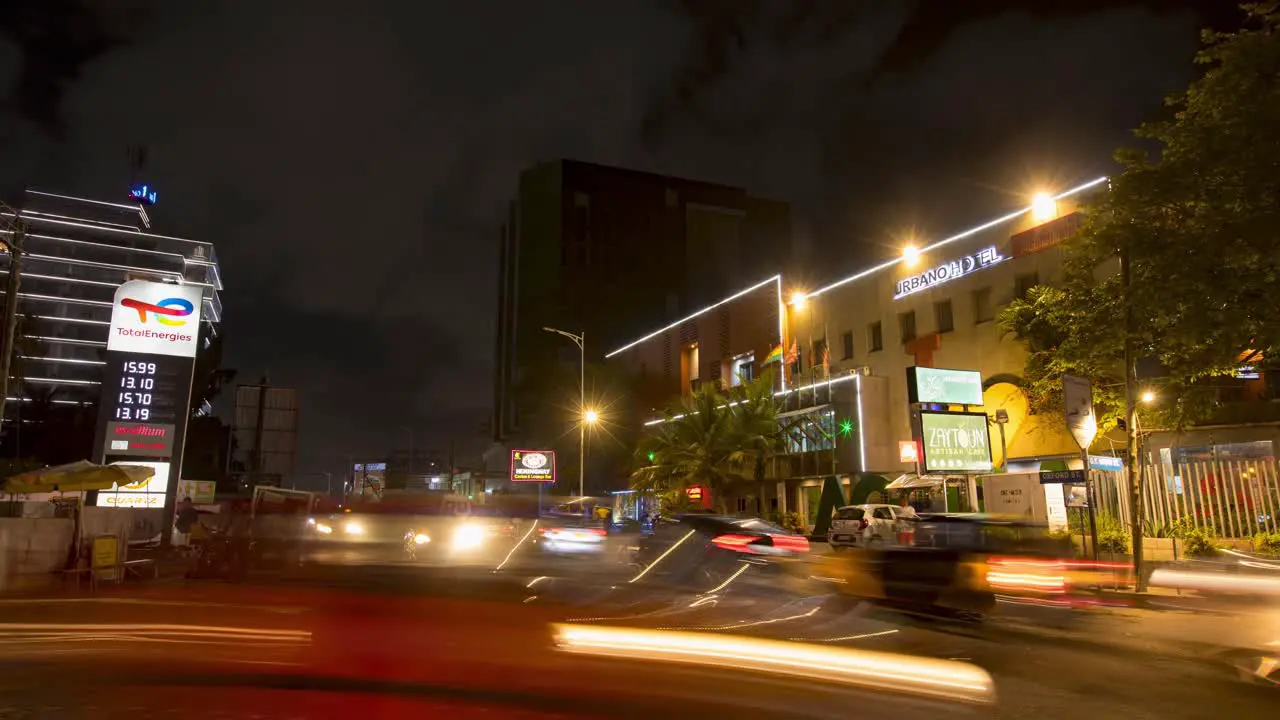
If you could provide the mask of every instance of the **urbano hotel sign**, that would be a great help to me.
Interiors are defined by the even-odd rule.
[[[999,253],[996,247],[992,246],[934,267],[919,274],[902,279],[896,285],[894,299],[898,299],[945,283],[978,270],[984,269],[1007,259]]]

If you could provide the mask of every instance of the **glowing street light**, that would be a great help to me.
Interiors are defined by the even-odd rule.
[[[807,294],[802,291],[796,291],[792,293],[790,303],[795,310],[803,310],[807,304]]]
[[[599,421],[600,417],[598,412],[594,409],[587,409],[583,415],[583,419],[586,424],[593,425]]]
[[[585,331],[576,334],[555,328],[545,326],[541,329],[547,332],[560,335],[572,341],[580,350],[580,387],[579,408],[585,408]],[[579,443],[579,495],[584,497],[585,475],[585,428],[587,424],[596,422],[598,415],[594,410],[586,409],[583,416],[584,422],[579,423],[580,434]]]
[[[1058,215],[1057,202],[1049,193],[1043,192],[1038,192],[1033,196],[1031,208],[1033,221],[1039,223],[1043,223],[1055,219]]]
[[[909,268],[914,266],[920,261],[920,249],[913,245],[908,245],[903,248],[902,258],[905,263]]]
[[[1141,393],[1141,401],[1145,404],[1150,404],[1154,402],[1156,398],[1156,394],[1152,391],[1148,390]]]

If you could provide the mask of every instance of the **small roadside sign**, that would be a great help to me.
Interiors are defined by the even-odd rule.
[[[1055,471],[1041,471],[1039,474],[1040,484],[1063,484],[1086,483],[1085,470],[1057,470]]]

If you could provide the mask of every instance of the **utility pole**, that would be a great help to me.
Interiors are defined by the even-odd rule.
[[[448,466],[448,480],[449,492],[451,493],[455,492],[454,486],[455,476],[455,450],[456,446],[455,441],[451,439],[449,447]]]
[[[1130,288],[1131,284],[1131,261],[1128,248],[1121,248],[1119,255],[1121,280],[1124,308],[1124,348],[1123,352],[1125,405],[1127,474],[1134,576],[1137,592],[1146,592],[1146,583],[1143,573],[1143,529],[1141,472],[1137,433],[1137,416],[1135,362],[1133,343],[1134,326]]]
[[[0,210],[12,214],[13,220],[8,224],[9,236],[3,243],[7,248],[10,260],[6,288],[3,333],[3,344],[0,348],[0,418],[2,418],[7,402],[11,365],[16,346],[17,310],[18,294],[21,280],[23,247],[25,236],[25,222],[21,216],[21,211],[12,208],[6,204],[0,202]]]
[[[585,497],[585,430],[586,424],[596,421],[596,416],[594,411],[587,408],[585,401],[585,330],[576,335],[565,331],[549,327],[543,327],[544,331],[560,335],[571,340],[580,349],[580,399],[578,423],[580,432],[579,451],[579,496],[580,500]]]

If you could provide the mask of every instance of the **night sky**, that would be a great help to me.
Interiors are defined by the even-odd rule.
[[[346,457],[406,446],[413,426],[418,446],[483,446],[481,430],[490,406],[498,229],[521,169],[539,161],[566,157],[736,185],[793,203],[797,240],[808,266],[853,270],[901,245],[905,233],[934,238],[1020,206],[1036,186],[1063,187],[1112,170],[1111,151],[1192,77],[1198,29],[1207,22],[1229,26],[1234,16],[1229,0],[1195,2],[1001,1],[508,0],[341,2],[318,0],[81,3],[70,0],[9,1],[0,20],[0,182],[108,199],[122,196],[129,177],[126,147],[145,142],[151,151],[146,178],[160,193],[155,230],[214,242],[223,268],[227,363],[248,383],[262,375],[302,391],[302,471],[338,470]]]

